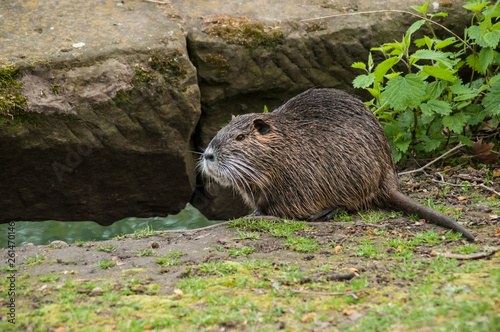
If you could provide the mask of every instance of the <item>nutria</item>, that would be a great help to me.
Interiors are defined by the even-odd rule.
[[[199,166],[203,173],[222,185],[236,189],[254,210],[253,215],[269,215],[283,218],[314,219],[331,215],[342,208],[352,212],[376,206],[389,208],[420,216],[436,224],[462,233],[467,239],[473,241],[475,237],[462,226],[443,214],[408,198],[400,191],[394,160],[388,140],[378,120],[364,103],[347,93],[334,89],[311,89],[293,98],[271,113],[249,114],[234,117],[230,123],[218,132],[201,156]]]

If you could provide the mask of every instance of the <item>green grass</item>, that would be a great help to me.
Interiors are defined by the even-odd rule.
[[[307,223],[303,221],[285,220],[284,221],[278,220],[271,220],[259,219],[257,216],[256,218],[247,220],[239,219],[233,221],[229,223],[229,227],[239,228],[245,231],[256,231],[260,232],[267,233],[275,237],[288,237],[299,231],[314,231]]]
[[[362,212],[358,212],[359,216],[363,219],[362,220],[369,224],[375,224],[379,223],[386,217],[384,213],[382,211],[376,210],[371,210],[363,213]]]
[[[155,235],[155,231],[153,230],[152,226],[148,225],[147,226],[139,230],[136,230],[134,233],[133,237],[137,239],[138,239]]]
[[[109,259],[105,259],[104,261],[100,262],[97,266],[98,268],[103,269],[108,269],[115,266],[116,264],[116,262],[114,262]]]
[[[336,222],[352,222],[354,219],[354,217],[344,210],[342,210],[335,215],[333,219]]]
[[[61,277],[53,274],[48,274],[44,276],[40,276],[38,279],[43,282],[55,282],[59,280],[60,278]]]
[[[237,248],[233,248],[229,249],[228,254],[231,256],[246,256],[254,252],[256,248],[252,247],[244,246],[246,247]]]
[[[100,244],[99,247],[95,248],[97,249],[95,250],[108,252],[112,253],[116,252],[116,246],[111,245],[105,246],[102,244]]]
[[[353,255],[358,256],[375,259],[383,259],[387,258],[387,254],[384,248],[376,243],[374,240],[362,239],[356,248],[356,251]]]
[[[218,262],[202,263],[198,265],[199,273],[205,275],[213,275],[226,276],[234,273],[238,270],[237,265],[234,264],[221,262],[220,261]]]
[[[158,263],[163,268],[175,265],[181,264],[183,262],[177,259],[181,257],[186,254],[185,253],[179,250],[174,250],[167,255],[163,257],[156,259],[156,263]]]
[[[260,238],[260,234],[256,232],[246,232],[239,230],[237,230],[237,235],[234,239],[240,240],[249,239],[253,240],[257,240]]]
[[[40,264],[47,259],[46,258],[43,254],[36,254],[36,255],[26,258],[23,262],[25,265],[30,266],[34,266]]]
[[[140,256],[138,257],[145,256],[154,256],[156,253],[156,251],[151,249],[141,249],[135,254],[133,255],[136,256]]]
[[[284,245],[289,247],[290,249],[300,253],[313,252],[319,249],[321,247],[320,246],[316,239],[310,239],[303,237],[291,236],[285,240],[283,244]]]

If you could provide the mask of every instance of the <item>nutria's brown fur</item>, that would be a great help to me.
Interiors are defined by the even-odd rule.
[[[286,218],[294,217],[300,219],[321,216],[339,208],[356,211],[376,206],[393,208],[411,214],[416,213],[434,223],[461,232],[468,240],[474,240],[473,235],[450,218],[434,210],[413,201],[400,192],[394,161],[389,143],[380,124],[368,107],[355,97],[336,89],[311,89],[295,97],[273,112],[265,114],[249,114],[236,117],[214,137],[202,156],[199,165],[203,172],[220,184],[235,188],[254,210],[254,215],[269,215]]]

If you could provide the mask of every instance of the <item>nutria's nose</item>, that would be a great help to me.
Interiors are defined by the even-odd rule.
[[[212,162],[215,160],[215,157],[213,153],[209,152],[207,154],[207,152],[203,154],[204,159]]]

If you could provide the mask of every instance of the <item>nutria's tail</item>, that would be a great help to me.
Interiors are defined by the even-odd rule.
[[[449,217],[435,210],[414,201],[397,190],[392,190],[388,202],[388,206],[399,211],[402,211],[408,214],[416,214],[430,222],[446,228],[454,230],[464,235],[465,238],[470,241],[474,241],[474,236],[464,227],[453,220]]]

